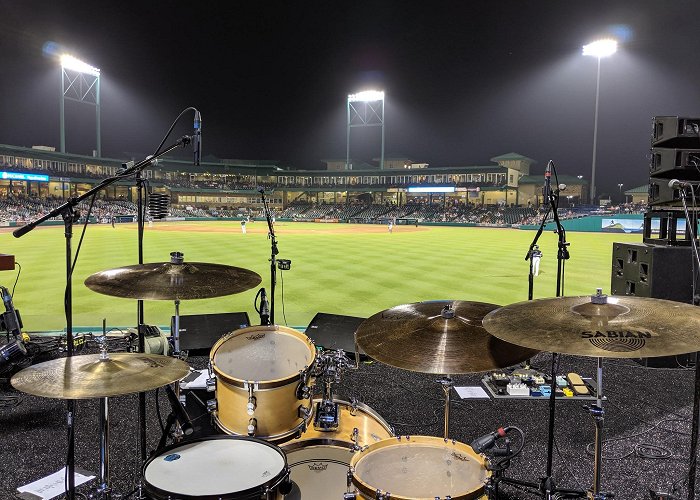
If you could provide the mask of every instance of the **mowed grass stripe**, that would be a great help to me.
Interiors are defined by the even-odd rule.
[[[333,224],[281,223],[276,227],[280,251],[278,257],[292,259],[292,270],[278,274],[275,322],[304,327],[318,311],[365,317],[396,305],[426,300],[450,299],[488,302],[503,305],[527,299],[528,263],[523,259],[535,232],[508,229],[398,226],[391,235],[384,226]],[[259,222],[248,225],[248,235],[241,234],[240,224],[235,222],[204,222],[200,223],[159,223],[145,232],[144,262],[167,262],[170,251],[183,251],[187,261],[227,264],[253,270],[263,277],[262,287],[270,288],[270,248],[266,224]],[[64,328],[63,293],[65,270],[63,229],[59,226],[37,230],[17,240],[9,233],[0,233],[0,252],[14,254],[23,267],[14,303],[21,311],[26,330],[32,331]],[[74,325],[98,326],[105,317],[110,326],[135,324],[136,301],[97,295],[83,286],[84,278],[95,272],[137,263],[136,234],[135,225],[102,226],[89,226],[74,277]],[[597,286],[609,292],[612,242],[641,242],[640,235],[589,233],[569,233],[571,259],[566,262],[565,295],[592,294]],[[219,298],[181,302],[181,314],[247,311],[254,323],[258,320],[253,307],[256,290]],[[557,235],[546,231],[539,241],[544,254],[540,276],[535,279],[535,298],[555,296]],[[175,308],[170,301],[146,301],[146,322],[167,326]],[[0,284],[11,288],[15,273],[0,273]],[[80,232],[77,228],[73,248],[77,247]]]

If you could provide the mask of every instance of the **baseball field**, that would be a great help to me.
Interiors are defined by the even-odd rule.
[[[366,317],[392,306],[426,300],[457,300],[487,302],[502,305],[527,300],[529,264],[524,259],[535,232],[510,229],[414,226],[396,226],[390,234],[384,225],[323,224],[278,222],[275,226],[280,258],[292,260],[291,270],[278,272],[275,314],[275,323],[304,328],[317,312]],[[173,250],[183,252],[186,261],[224,264],[256,271],[263,279],[261,285],[270,290],[270,244],[266,222],[249,223],[244,235],[239,222],[158,222],[144,231],[144,262],[165,262]],[[14,294],[14,306],[20,310],[26,331],[60,330],[65,327],[63,300],[66,270],[63,226],[41,227],[16,240],[9,231],[0,232],[0,253],[14,254],[22,269]],[[136,301],[93,293],[82,282],[95,272],[138,263],[136,225],[119,223],[114,229],[111,225],[89,225],[84,239],[73,277],[73,325],[97,327],[105,317],[108,327],[133,326],[136,322]],[[568,232],[570,258],[565,265],[564,295],[588,295],[598,287],[609,293],[613,242],[641,242],[641,235]],[[257,288],[237,294],[217,298],[181,301],[180,311],[182,315],[246,311],[255,325],[259,318],[253,306]],[[534,298],[554,297],[556,288],[557,260],[557,234],[545,232],[539,242],[543,254],[539,276],[534,279]],[[175,307],[171,301],[145,301],[145,319],[148,324],[169,325]],[[0,284],[12,290],[17,271],[1,271]],[[72,250],[77,248],[82,227],[76,227]]]

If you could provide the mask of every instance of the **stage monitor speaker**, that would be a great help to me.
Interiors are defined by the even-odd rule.
[[[695,118],[672,116],[658,116],[653,118],[653,124],[652,139],[651,143],[654,148],[659,146],[675,148],[700,147],[700,118]]]
[[[693,303],[692,288],[692,249],[687,246],[660,246],[635,243],[619,243],[613,243],[611,289],[612,295],[623,295],[656,298],[688,303]],[[694,363],[694,354],[682,354],[684,355],[634,359],[638,363],[651,368],[669,368],[686,367]]]
[[[700,149],[681,149],[659,148],[653,148],[649,172],[651,177],[670,179],[677,179],[685,181],[696,181],[700,180]]]
[[[348,353],[355,353],[354,333],[365,318],[324,313],[319,312],[314,317],[306,329],[305,334],[314,341],[317,346],[321,346],[325,349],[342,349]],[[364,356],[364,352],[360,348],[359,353]]]
[[[232,313],[224,313],[189,315],[180,315],[180,350],[189,351],[189,355],[208,355],[211,349],[218,339],[227,333],[250,326],[250,321],[247,312],[236,312]],[[174,315],[171,319],[171,331],[174,331]]]

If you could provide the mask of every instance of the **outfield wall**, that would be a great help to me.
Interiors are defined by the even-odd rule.
[[[579,232],[618,232],[622,233],[629,232],[642,232],[630,228],[642,227],[643,221],[643,214],[615,214],[617,215],[593,216],[587,216],[579,218],[562,220],[561,223],[565,230]],[[530,230],[537,230],[540,225],[522,225],[519,229]],[[556,226],[554,222],[548,222],[545,227],[545,230],[555,230]],[[625,226],[625,228],[617,227],[621,225]],[[621,221],[616,223],[615,221]]]

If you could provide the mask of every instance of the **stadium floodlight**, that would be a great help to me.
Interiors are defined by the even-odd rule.
[[[350,170],[350,128],[359,127],[377,126],[381,127],[381,145],[380,170],[384,170],[384,154],[385,134],[384,119],[385,97],[384,91],[374,90],[367,90],[347,95],[347,124],[346,155],[345,170]]]
[[[63,54],[60,58],[61,64],[63,68],[78,72],[83,73],[89,74],[93,76],[100,76],[100,69],[92,66],[68,54]]]
[[[595,193],[596,195],[595,180],[597,141],[599,98],[600,80],[601,58],[610,56],[617,51],[617,41],[610,39],[601,39],[583,46],[582,54],[585,56],[593,56],[597,58],[597,72],[596,87],[595,104],[594,121],[593,146],[590,191],[590,202],[594,203]]]
[[[375,90],[368,90],[348,95],[348,102],[371,102],[380,101],[384,100],[384,92]]]
[[[60,125],[60,149],[61,153],[66,153],[65,138],[65,99],[94,105],[96,110],[96,146],[95,153],[97,157],[101,157],[101,134],[100,127],[101,123],[100,88],[100,69],[84,62],[69,54],[60,55],[61,71]]]
[[[617,51],[617,41],[612,39],[601,39],[583,46],[582,55],[587,56],[592,56],[600,58],[612,55]]]

